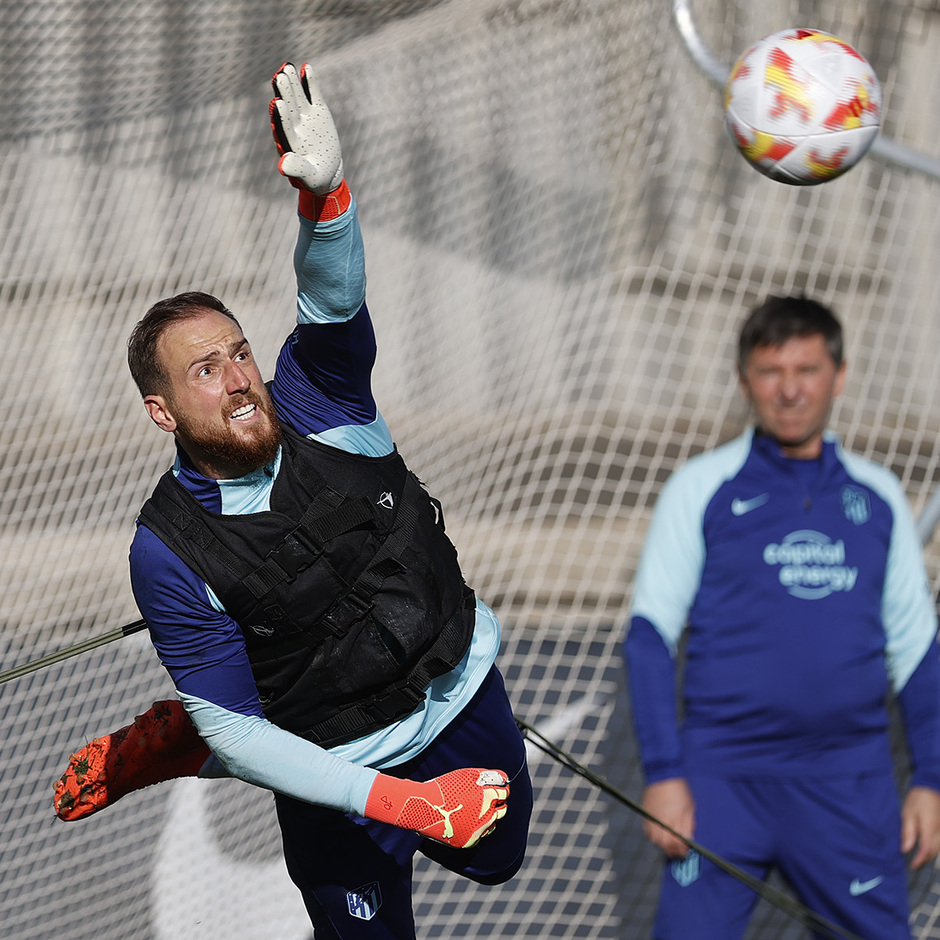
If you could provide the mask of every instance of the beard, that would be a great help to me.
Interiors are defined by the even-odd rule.
[[[194,462],[217,470],[223,469],[226,478],[238,478],[264,466],[275,460],[282,438],[281,431],[274,406],[267,389],[262,384],[261,391],[250,390],[233,398],[228,404],[224,422],[230,422],[232,413],[248,404],[254,404],[267,419],[251,427],[237,430],[227,424],[204,424],[180,420],[178,429],[184,451],[198,451],[198,461],[195,453],[189,453]],[[192,448],[186,446],[191,442]]]

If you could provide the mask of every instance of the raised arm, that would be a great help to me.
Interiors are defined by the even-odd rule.
[[[273,77],[274,96],[270,105],[271,123],[279,158],[278,168],[298,191],[300,226],[294,256],[297,285],[297,327],[281,351],[271,391],[281,417],[301,433],[349,451],[380,457],[394,448],[371,392],[371,375],[376,353],[374,332],[365,300],[365,261],[357,207],[343,176],[342,154],[335,124],[312,71],[305,65],[299,69],[287,62]]]

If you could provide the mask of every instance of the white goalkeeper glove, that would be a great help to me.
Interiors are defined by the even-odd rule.
[[[336,190],[343,182],[343,165],[339,137],[331,114],[323,98],[314,74],[306,62],[299,70],[288,61],[273,75],[272,82],[275,96],[269,107],[272,128],[280,159],[278,169],[295,187],[321,196]]]
[[[421,783],[379,773],[372,785],[367,800],[365,816],[403,828],[411,829],[430,839],[459,848],[469,848],[491,832],[507,811],[506,800],[509,794],[508,778],[502,771],[477,768],[462,768]]]

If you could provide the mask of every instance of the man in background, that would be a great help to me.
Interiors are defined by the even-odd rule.
[[[834,400],[842,393],[846,373],[841,325],[828,308],[805,297],[772,297],[750,314],[739,335],[738,381],[756,416],[755,426],[734,441],[691,460],[671,476],[658,499],[638,569],[625,650],[634,717],[646,779],[643,808],[674,832],[648,821],[644,831],[667,858],[654,934],[657,940],[733,940],[742,936],[757,896],[749,887],[691,851],[683,839],[692,839],[760,879],[776,866],[810,910],[864,938],[910,940],[904,852],[916,869],[932,860],[940,848],[940,663],[936,643],[937,621],[915,528],[900,482],[888,470],[844,451],[826,426]],[[886,694],[898,699],[913,763],[911,787],[899,809],[889,743]],[[676,650],[687,627],[680,721],[677,702]]]

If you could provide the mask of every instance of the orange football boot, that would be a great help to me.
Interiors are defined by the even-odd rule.
[[[74,821],[92,814],[114,803],[129,792],[169,779],[195,775],[210,754],[208,746],[203,742],[179,700],[154,702],[148,711],[137,717],[132,724],[93,740],[70,756],[68,768],[54,787],[54,804],[57,816],[64,821]]]

